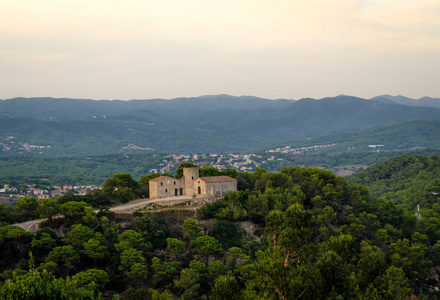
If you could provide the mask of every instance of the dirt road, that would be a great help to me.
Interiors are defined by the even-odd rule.
[[[156,199],[151,200],[149,199],[140,199],[129,202],[124,204],[111,207],[110,210],[111,211],[119,213],[132,213],[133,211],[140,210],[142,211],[147,210],[160,210],[171,207],[176,206],[180,206],[184,205],[193,208],[198,207],[208,202],[210,202],[214,199],[206,198],[198,198],[186,197],[183,196],[179,197],[175,197]],[[27,231],[36,233],[38,230],[41,223],[47,220],[47,218],[42,219],[32,220],[27,222],[12,224],[22,228]],[[64,216],[58,215],[53,218],[63,217]],[[100,210],[95,210],[96,213]]]

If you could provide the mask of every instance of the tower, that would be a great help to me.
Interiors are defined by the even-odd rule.
[[[183,177],[185,182],[185,186],[184,195],[187,196],[192,196],[195,194],[194,187],[194,182],[198,177],[199,179],[199,171],[198,167],[193,167],[195,168],[184,168],[183,171]]]

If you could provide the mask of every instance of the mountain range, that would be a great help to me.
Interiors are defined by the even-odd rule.
[[[332,134],[342,134],[380,126],[387,126],[417,120],[432,121],[440,118],[440,99],[426,98],[415,100],[400,96],[394,97],[387,95],[366,99],[342,95],[318,100],[313,99],[289,100],[284,99],[272,100],[248,96],[237,97],[226,95],[186,98],[119,101],[75,99],[35,98],[17,98],[0,101],[0,155],[18,154],[52,156],[77,156],[112,153],[122,150],[127,151],[151,150],[165,152],[190,153],[190,152],[211,153],[245,151],[259,149],[283,142],[307,138],[316,138]]]

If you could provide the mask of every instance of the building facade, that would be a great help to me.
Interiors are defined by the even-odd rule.
[[[199,168],[183,168],[183,176],[181,179],[177,179],[166,176],[161,176],[150,180],[149,183],[150,199],[154,199],[172,197],[183,196],[196,198],[199,197],[223,197],[229,190],[233,191],[237,191],[237,180],[228,176],[199,177]]]

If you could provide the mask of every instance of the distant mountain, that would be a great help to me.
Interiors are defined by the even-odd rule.
[[[433,120],[440,117],[440,109],[387,103],[383,100],[369,100],[347,96],[341,96],[316,100],[312,99],[290,100],[271,100],[248,96],[240,97],[224,95],[187,98],[120,101],[72,99],[34,98],[18,98],[0,101],[0,144],[1,154],[32,154],[56,156],[86,155],[112,153],[125,149],[130,144],[137,146],[132,148],[149,148],[160,151],[186,153],[193,152],[206,153],[240,151],[246,151],[282,142],[307,137],[314,138],[338,132],[351,132],[367,128],[390,125],[415,120]],[[51,146],[45,148],[31,146]]]
[[[382,95],[372,98],[371,99],[371,100],[380,101],[385,103],[394,104],[392,103],[397,104],[413,106],[422,106],[440,108],[440,98],[435,98],[425,97],[418,99],[412,99],[407,97],[401,96]]]

